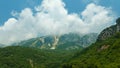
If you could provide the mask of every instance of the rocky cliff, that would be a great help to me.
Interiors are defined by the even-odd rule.
[[[111,26],[103,30],[99,35],[97,40],[100,41],[101,40],[105,40],[105,39],[110,37],[114,35],[118,32],[120,32],[120,19],[119,17],[116,21],[116,25]]]

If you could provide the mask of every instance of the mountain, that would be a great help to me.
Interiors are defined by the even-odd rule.
[[[103,30],[98,37],[98,40],[105,40],[105,39],[110,37],[114,35],[118,32],[120,32],[120,19],[119,17],[116,21],[116,25],[114,25]]]
[[[92,33],[84,35],[80,35],[75,33],[68,33],[70,34],[66,34],[59,36],[57,36],[53,35],[40,37],[27,40],[17,43],[13,44],[15,46],[20,46],[33,47],[43,49],[63,49],[67,50],[72,49],[77,49],[87,47],[96,41],[97,35],[96,33]]]
[[[77,52],[70,60],[63,64],[62,68],[120,68],[120,53],[119,55],[120,49],[120,33],[119,29],[120,29],[119,25],[120,21],[120,18],[116,20],[117,24],[108,28],[104,29],[99,36],[97,41],[93,44],[82,51],[81,52]]]
[[[85,35],[80,35],[72,33],[69,34],[67,34],[59,36],[46,36],[35,38],[20,42],[21,43],[16,43],[13,45],[6,47],[0,48],[0,68],[61,68],[63,63],[71,59],[77,51],[79,51],[83,50],[79,48],[87,47],[94,42],[95,42],[97,35],[98,34],[93,33]],[[67,49],[65,50],[60,50],[62,49]],[[56,49],[52,48],[55,47]],[[50,49],[55,49],[53,50]],[[39,49],[40,48],[42,49]],[[68,50],[69,49],[71,50]]]
[[[20,45],[18,46],[12,46],[1,48],[0,49],[0,68],[120,68],[120,53],[119,55],[120,49],[120,32],[118,31],[109,36],[108,36],[104,34],[109,34],[112,32],[108,30],[111,29],[113,29],[112,26],[108,28],[103,30],[99,36],[97,41],[89,46],[87,44],[92,40],[90,39],[94,37],[94,34],[82,35],[80,36],[76,34],[67,34],[60,36],[46,36],[32,39],[20,42],[21,43],[17,43],[14,45]],[[79,45],[77,46],[86,47],[82,50],[78,49],[66,50],[59,50],[60,47],[60,49],[69,48],[71,45],[73,48],[74,44],[76,46],[79,42]],[[51,46],[55,45],[56,46],[55,48],[57,49],[52,50],[49,48],[53,48],[52,47],[48,47],[48,43]],[[46,49],[37,49],[39,48],[43,47],[42,46],[49,49]],[[115,29],[111,31],[114,31],[120,28],[115,28]],[[114,27],[118,25],[118,21],[117,19],[117,23]],[[84,43],[84,45],[80,45]],[[84,41],[81,41],[82,40]]]

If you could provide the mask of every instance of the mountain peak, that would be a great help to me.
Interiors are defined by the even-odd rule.
[[[116,25],[113,25],[103,30],[99,35],[97,40],[100,41],[100,40],[104,40],[110,37],[115,35],[116,33],[120,32],[120,19],[119,17],[116,21]]]
[[[68,34],[64,34],[60,36],[54,35],[40,37],[27,40],[23,41],[19,43],[13,44],[16,46],[17,45],[30,47],[34,47],[37,48],[35,47],[42,49],[53,49],[51,50],[58,49],[62,49],[67,50],[76,49],[88,47],[89,45],[95,42],[98,35],[96,33],[92,33],[84,35],[80,35],[76,33],[70,33]]]
[[[120,25],[120,16],[116,21],[117,24]]]

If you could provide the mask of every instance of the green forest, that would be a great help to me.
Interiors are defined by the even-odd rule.
[[[24,47],[16,46],[8,46],[10,47],[0,48],[0,68],[57,68],[55,67],[59,68],[63,62],[65,62],[69,60],[69,58],[70,60],[73,55],[74,57],[74,53],[77,51],[72,50],[74,51],[68,51],[52,50],[42,50],[35,48]]]
[[[117,34],[103,41],[98,41],[90,46],[82,50],[74,50],[70,51],[66,50],[62,51],[58,50],[42,50],[35,48],[23,47],[17,46],[13,46],[2,48],[0,48],[0,67],[3,68],[120,68],[120,53],[119,55],[120,47],[120,33],[115,33]]]
[[[118,33],[112,37],[109,38],[103,41],[97,41],[97,42],[93,44],[89,47],[80,52],[79,52],[70,60],[63,65],[63,68],[120,68],[120,63],[119,65],[120,61],[120,53],[119,55],[120,47],[120,33]]]

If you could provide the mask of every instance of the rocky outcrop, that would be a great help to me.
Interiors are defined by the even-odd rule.
[[[116,21],[116,25],[114,25],[103,30],[99,35],[97,40],[100,41],[100,40],[104,40],[114,35],[118,32],[120,32],[120,19],[119,17]]]
[[[56,48],[59,41],[59,38],[56,36],[54,36],[54,41],[52,45],[51,49],[55,49]]]

